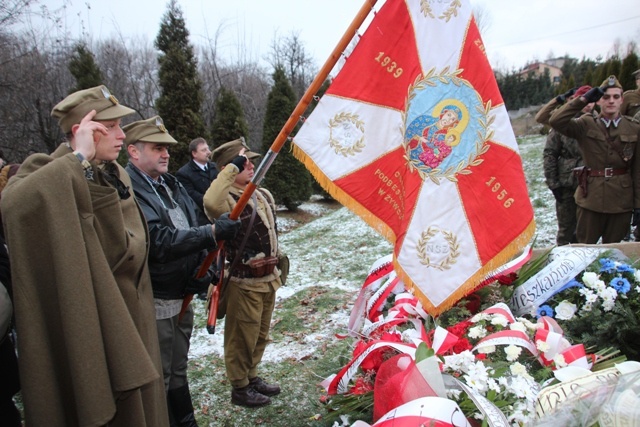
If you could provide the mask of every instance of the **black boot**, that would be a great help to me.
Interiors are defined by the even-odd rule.
[[[249,380],[250,382],[250,386],[256,391],[266,396],[274,396],[280,393],[280,388],[278,385],[272,384],[267,383],[259,377],[254,378]]]
[[[169,411],[171,415],[171,426],[188,427],[197,427],[194,411],[190,394],[188,384],[168,391],[168,395]]]
[[[258,407],[270,404],[271,402],[270,398],[254,390],[250,384],[242,388],[232,388],[231,399],[232,403],[236,405],[248,407]]]

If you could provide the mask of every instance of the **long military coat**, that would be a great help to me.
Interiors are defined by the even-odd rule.
[[[28,158],[6,187],[0,204],[11,262],[18,341],[19,365],[26,422],[30,426],[168,426],[168,420],[150,280],[146,261],[148,236],[141,212],[133,196],[121,201],[116,189],[103,182],[88,181],[80,163],[67,146],[62,145],[52,155],[36,154]],[[120,166],[115,166],[124,184],[131,188],[129,177]]]

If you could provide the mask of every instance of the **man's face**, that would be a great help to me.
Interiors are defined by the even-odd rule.
[[[243,171],[238,174],[235,179],[235,184],[239,186],[243,187],[250,183],[252,178],[253,178],[255,166],[250,160],[246,160]]]
[[[204,164],[208,162],[211,151],[207,143],[203,142],[196,147],[198,148],[194,151],[192,151],[192,156],[195,161],[201,164]]]
[[[94,132],[94,139],[97,135],[97,140],[95,146],[96,150],[95,161],[111,161],[117,159],[124,143],[125,135],[120,126],[121,118],[109,121],[100,121],[107,129],[108,133],[105,135],[99,132]]]
[[[622,97],[622,89],[618,88],[607,88],[603,96],[598,102],[600,106],[602,114],[606,117],[610,117],[612,118],[618,115],[623,100]]]
[[[134,150],[130,154],[132,163],[141,170],[146,173],[154,179],[157,179],[159,176],[168,172],[168,166],[170,157],[167,144],[151,143],[139,143],[131,146],[130,150]]]

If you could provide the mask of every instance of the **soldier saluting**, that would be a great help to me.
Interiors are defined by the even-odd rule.
[[[623,88],[613,75],[604,80],[600,87],[595,87],[554,112],[549,122],[552,127],[559,132],[577,140],[582,151],[585,168],[581,187],[576,190],[575,197],[577,208],[577,239],[579,243],[596,244],[601,237],[603,243],[613,243],[621,241],[628,234],[630,221],[633,216],[633,225],[640,223],[640,160],[636,150],[640,128],[640,123],[621,115],[620,110],[623,100]],[[600,114],[594,117],[589,115],[575,116],[589,102],[597,102],[601,110]]]

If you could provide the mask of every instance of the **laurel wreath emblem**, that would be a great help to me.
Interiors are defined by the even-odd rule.
[[[420,258],[420,262],[428,268],[431,267],[442,271],[450,269],[452,265],[456,263],[457,259],[460,254],[459,245],[456,237],[452,232],[439,229],[435,227],[430,227],[422,233],[417,246],[418,257]],[[426,248],[427,243],[439,232],[441,232],[449,246],[449,254],[445,259],[438,263],[432,263],[430,258],[427,253]]]
[[[365,146],[364,139],[364,122],[360,120],[358,115],[345,112],[336,114],[332,119],[329,120],[329,145],[335,150],[336,154],[339,154],[345,157],[354,155],[362,151]],[[361,135],[352,145],[344,145],[334,137],[334,129],[345,123],[351,124],[360,131]]]
[[[457,16],[457,12],[461,5],[461,0],[452,0],[449,6],[438,19],[448,22],[453,16]],[[421,6],[421,10],[424,16],[434,19],[436,18],[430,5],[430,0],[421,0],[420,4]]]
[[[479,165],[484,161],[479,157],[488,151],[489,145],[485,143],[494,137],[494,132],[489,130],[495,119],[494,115],[490,116],[491,106],[491,100],[483,107],[477,105],[476,110],[479,116],[477,120],[483,131],[478,131],[474,149],[465,160],[460,161],[457,165],[453,165],[444,170],[440,168],[428,169],[422,163],[410,158],[408,151],[408,141],[403,141],[406,152],[404,157],[407,162],[411,172],[416,171],[423,180],[429,179],[436,184],[440,185],[440,176],[452,182],[458,182],[456,175],[466,175],[471,174],[470,167]],[[471,83],[457,76],[464,70],[458,69],[450,72],[448,67],[446,67],[437,73],[433,67],[424,75],[418,75],[413,84],[409,86],[404,110],[402,114],[403,128],[407,128],[406,117],[411,103],[418,92],[429,87],[434,87],[439,83],[446,84],[450,83],[458,86],[465,85],[472,88]]]

